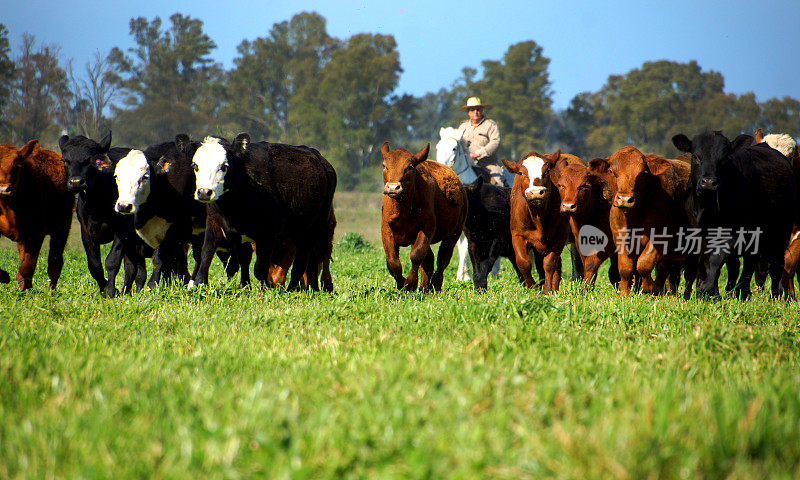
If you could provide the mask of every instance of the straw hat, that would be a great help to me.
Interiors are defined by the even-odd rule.
[[[468,112],[469,108],[485,108],[491,106],[487,104],[482,104],[480,98],[474,96],[467,99],[466,105],[461,107],[464,112]]]

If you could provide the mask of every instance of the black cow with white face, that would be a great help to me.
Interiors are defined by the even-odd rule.
[[[124,259],[126,272],[123,284],[123,292],[130,293],[134,280],[140,289],[146,278],[146,268],[143,255],[148,253],[134,231],[133,221],[115,212],[114,207],[118,195],[113,176],[114,163],[127,154],[130,148],[110,148],[111,136],[110,131],[99,143],[84,136],[71,137],[64,135],[58,140],[67,176],[69,190],[78,194],[76,211],[81,230],[81,238],[86,254],[89,271],[104,296],[112,297],[116,294],[115,280]],[[105,266],[108,276],[107,280],[101,261],[100,245],[112,242],[111,249],[105,260]]]
[[[727,257],[736,255],[737,232],[741,229],[746,232],[761,231],[758,241],[758,250],[754,255],[751,248],[744,256],[743,268],[733,292],[742,300],[750,295],[750,283],[756,263],[762,261],[768,263],[773,296],[779,296],[782,290],[780,282],[783,265],[783,257],[798,210],[798,199],[791,167],[783,155],[764,144],[751,145],[754,139],[748,135],[739,135],[732,143],[720,131],[701,133],[690,140],[686,135],[680,134],[673,137],[673,143],[679,150],[691,153],[690,197],[687,206],[697,225],[701,228],[707,245],[713,228],[731,228],[731,238],[728,244],[729,256],[721,253],[706,255],[708,268],[705,280],[697,293],[715,297],[719,297],[718,282],[720,270]]]
[[[153,272],[147,285],[153,289],[163,277],[168,281],[173,273],[177,274],[186,285],[190,282],[185,247],[190,244],[193,248],[197,268],[205,230],[206,207],[193,199],[195,187],[190,158],[199,144],[191,141],[186,134],[178,134],[174,141],[153,145],[144,150],[130,150],[127,155],[116,163],[114,175],[119,195],[114,209],[121,214],[133,216],[136,233],[145,243],[155,250],[153,258]]]
[[[244,241],[254,241],[257,246],[254,274],[263,284],[272,285],[268,272],[275,250],[284,239],[290,240],[297,248],[288,289],[297,288],[304,273],[307,274],[309,289],[318,290],[319,265],[325,261],[317,252],[330,252],[326,247],[332,233],[329,220],[336,183],[336,173],[328,161],[312,148],[262,142],[251,143],[249,135],[240,133],[232,144],[218,137],[206,137],[194,154],[193,162],[196,178],[195,199],[206,203],[215,202],[219,219],[230,243],[235,248]],[[197,283],[207,283],[208,271],[213,254],[220,245],[219,240],[207,231]]]

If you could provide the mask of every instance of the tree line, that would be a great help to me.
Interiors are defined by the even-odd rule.
[[[135,46],[126,50],[115,47],[106,55],[98,54],[76,73],[71,61],[63,63],[58,45],[39,45],[31,34],[24,34],[18,52],[11,52],[7,29],[0,23],[0,140],[18,144],[37,137],[46,145],[54,145],[61,132],[99,138],[112,129],[116,145],[143,146],[171,139],[179,132],[197,138],[210,134],[231,138],[246,131],[255,139],[317,147],[336,168],[342,189],[373,189],[380,175],[379,145],[385,140],[415,151],[427,142],[436,143],[439,127],[459,124],[466,118],[459,108],[468,96],[477,95],[492,105],[487,115],[498,122],[502,136],[501,155],[515,160],[532,149],[548,152],[558,149],[586,158],[603,157],[627,144],[668,157],[676,154],[670,138],[675,134],[714,129],[731,136],[758,128],[800,136],[800,101],[789,96],[757,102],[753,93],[725,94],[723,74],[704,70],[695,62],[652,61],[623,75],[611,75],[599,91],[576,94],[566,109],[554,111],[548,69],[550,61],[533,39],[511,45],[500,60],[483,60],[480,71],[466,66],[453,84],[422,96],[394,93],[402,70],[394,36],[364,33],[341,39],[328,35],[325,18],[315,12],[303,12],[273,26],[265,36],[240,42],[232,68],[227,70],[211,56],[217,44],[205,33],[200,20],[176,12],[166,24],[160,19],[133,18],[129,26]]]

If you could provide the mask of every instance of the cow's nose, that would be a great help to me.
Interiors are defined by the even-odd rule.
[[[211,189],[207,188],[198,188],[196,191],[196,198],[201,201],[208,201],[211,199],[213,192]]]
[[[126,213],[131,213],[133,206],[131,203],[125,202],[117,202],[116,209],[119,213],[128,214]]]
[[[540,200],[546,197],[547,191],[547,187],[536,187],[526,191],[526,197],[530,200]]]
[[[71,177],[68,181],[68,188],[73,191],[83,189],[85,186],[85,182],[83,178],[79,177]]]
[[[400,195],[403,191],[403,186],[399,183],[386,183],[384,189],[384,194],[391,196],[396,196]]]
[[[621,208],[629,208],[633,207],[636,199],[632,196],[620,195],[616,195],[614,202],[614,206]]]
[[[561,211],[566,213],[575,212],[576,210],[576,205],[574,202],[570,203],[564,202],[561,206]]]
[[[700,181],[700,188],[704,190],[716,191],[718,188],[718,183],[716,178],[712,177],[703,177]]]

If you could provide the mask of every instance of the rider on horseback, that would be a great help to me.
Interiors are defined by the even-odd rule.
[[[496,153],[500,145],[500,134],[497,124],[492,120],[485,117],[482,111],[490,105],[482,104],[478,97],[470,97],[461,109],[469,114],[469,118],[458,127],[464,130],[463,139],[469,146],[469,154],[474,164],[486,181],[498,186],[505,186],[503,175],[503,168],[498,162]]]

